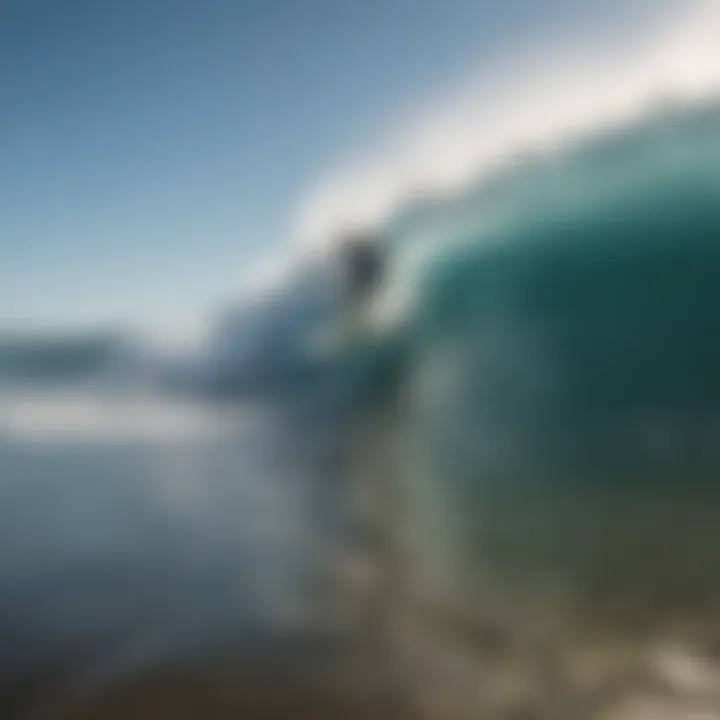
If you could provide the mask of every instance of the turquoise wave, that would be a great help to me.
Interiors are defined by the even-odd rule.
[[[453,462],[473,468],[493,463],[508,467],[532,461],[535,468],[562,458],[597,468],[603,463],[634,466],[640,450],[663,434],[676,438],[713,426],[720,414],[720,105],[708,104],[645,117],[633,125],[577,139],[562,150],[516,160],[461,195],[426,207],[405,208],[385,229],[391,288],[407,300],[402,326],[408,343],[403,361],[416,396],[417,417]]]
[[[561,577],[564,589],[593,593],[599,588],[659,602],[675,598],[708,597],[718,578],[711,570],[718,541],[720,442],[720,105],[708,104],[650,116],[625,127],[584,137],[559,151],[520,159],[456,197],[404,209],[384,230],[390,273],[388,296],[405,300],[398,330],[389,335],[396,344],[396,383],[377,385],[386,398],[400,401],[405,449],[399,471],[406,521],[421,559],[414,582],[444,594],[449,605],[466,604],[470,616],[488,603],[487,591],[503,585],[492,572],[551,583]]]

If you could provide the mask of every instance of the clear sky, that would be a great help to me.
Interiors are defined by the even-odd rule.
[[[0,9],[0,326],[154,319],[174,322],[231,295],[250,262],[289,241],[295,214],[309,188],[328,167],[374,137],[388,123],[448,85],[508,43],[539,26],[606,15],[609,4],[571,0],[105,0],[3,0]]]

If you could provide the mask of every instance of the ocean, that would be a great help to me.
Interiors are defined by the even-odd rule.
[[[0,566],[0,634],[4,650],[0,668],[4,718],[52,708],[56,714],[76,695],[92,694],[119,681],[180,658],[208,656],[268,639],[305,634],[319,623],[318,588],[323,579],[318,549],[323,546],[317,482],[311,473],[322,457],[313,457],[313,439],[271,409],[259,407],[215,407],[154,397],[60,387],[5,389],[0,400],[0,532],[3,551]]]
[[[351,521],[344,514],[347,488],[378,486],[384,500],[369,507],[382,542],[369,552],[382,569],[380,593],[390,644],[405,660],[418,707],[437,717],[689,717],[691,711],[717,712],[716,610],[718,600],[720,375],[720,111],[714,102],[658,109],[621,126],[586,133],[558,148],[514,157],[463,192],[398,212],[378,231],[387,274],[375,302],[377,324],[366,340],[328,358],[305,353],[305,340],[340,309],[313,294],[311,313],[285,300],[267,306],[284,317],[251,353],[233,354],[232,323],[222,326],[220,374],[194,384],[188,398],[172,383],[173,392],[93,389],[7,384],[0,404],[1,620],[4,677],[17,688],[40,667],[59,685],[93,689],[171,658],[242,646],[245,638],[289,636],[332,615],[335,560],[321,559]],[[310,297],[299,283],[293,297]]]

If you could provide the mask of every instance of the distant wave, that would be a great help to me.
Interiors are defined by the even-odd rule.
[[[6,333],[0,336],[0,382],[38,382],[60,380],[70,381],[99,374],[105,371],[119,359],[125,348],[125,338],[119,333],[108,332],[75,334],[49,333],[36,333]]]

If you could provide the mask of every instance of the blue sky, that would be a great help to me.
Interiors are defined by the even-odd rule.
[[[608,6],[576,0],[112,0],[5,0],[0,8],[0,328],[11,326],[157,320],[172,323],[231,296],[251,262],[289,241],[297,208],[318,177],[344,156],[381,134],[385,126],[430,98],[504,47],[545,26],[598,21],[608,15]]]

